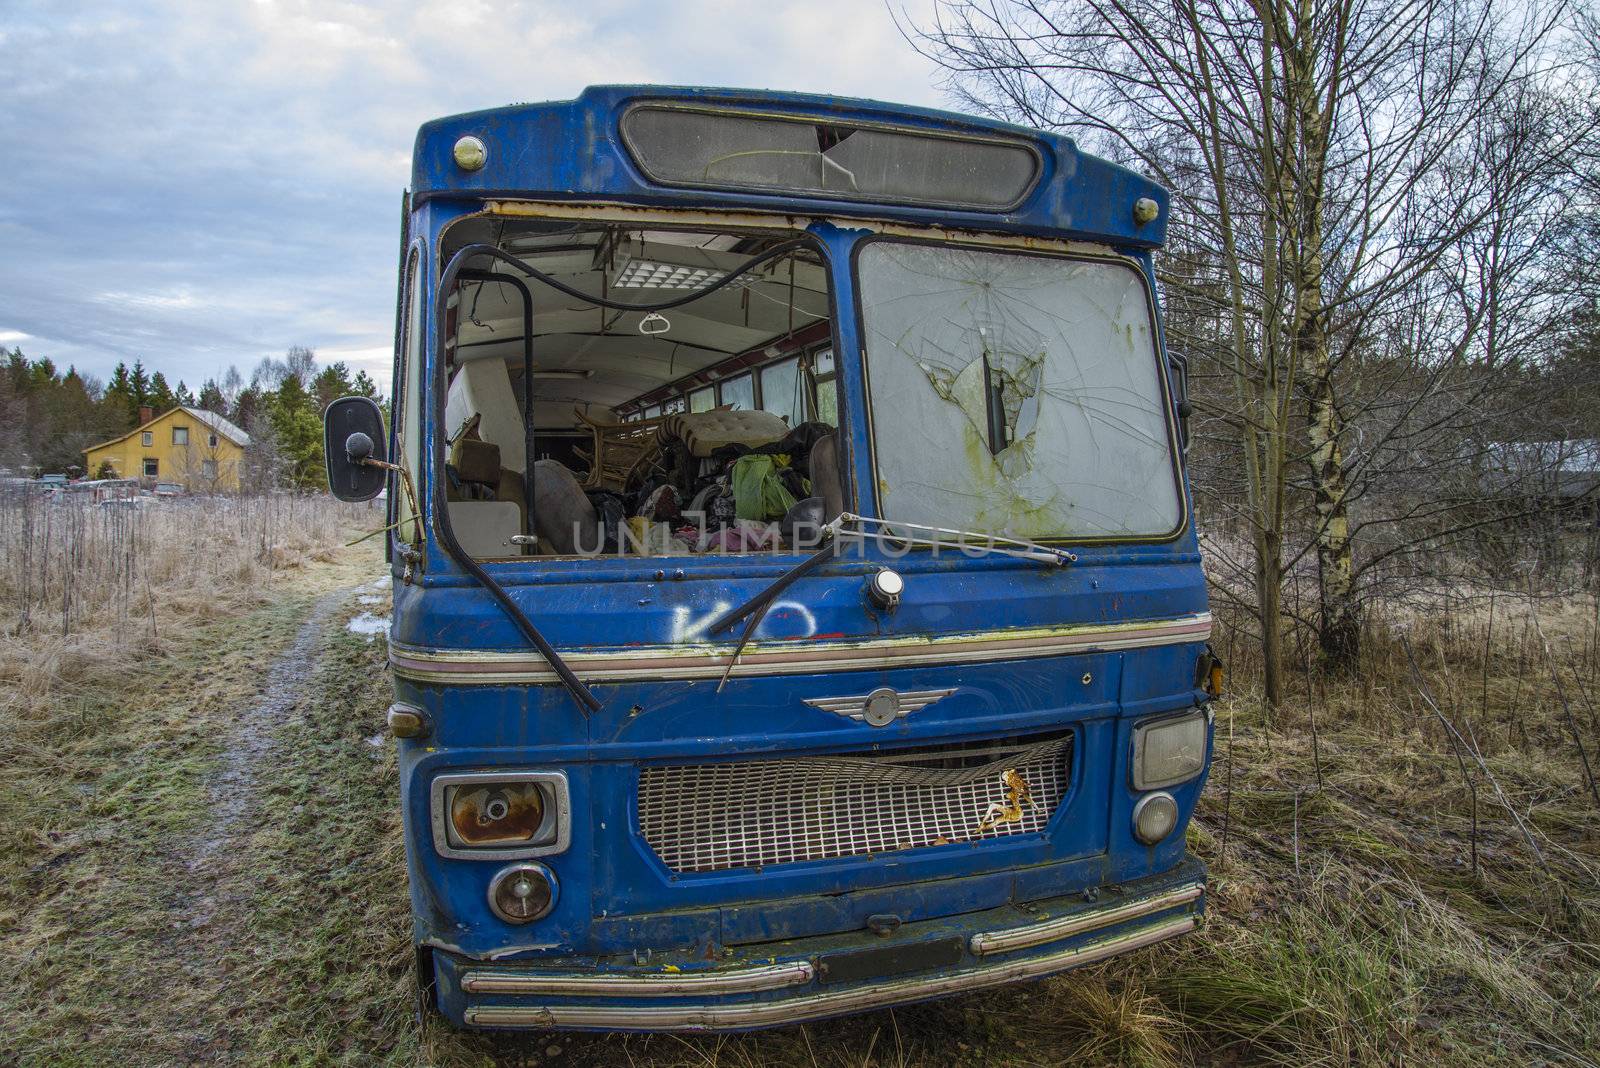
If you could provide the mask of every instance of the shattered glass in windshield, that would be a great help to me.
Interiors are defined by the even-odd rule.
[[[1122,263],[1025,255],[983,250],[875,241],[861,249],[859,268],[880,508],[884,518],[1024,539],[1170,535],[1180,524],[1182,512],[1145,279]]]

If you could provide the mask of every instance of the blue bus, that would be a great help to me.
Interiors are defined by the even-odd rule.
[[[1151,256],[1164,242],[1169,202],[1162,188],[1058,136],[933,110],[822,96],[703,88],[593,87],[573,101],[514,106],[429,121],[420,130],[405,204],[390,428],[370,400],[343,398],[325,416],[330,485],[345,500],[388,494],[394,615],[389,649],[418,973],[429,1004],[463,1027],[724,1031],[788,1024],[1026,980],[1147,946],[1198,926],[1205,868],[1185,847],[1185,826],[1208,773],[1219,672],[1185,473],[1185,367],[1163,347]]]

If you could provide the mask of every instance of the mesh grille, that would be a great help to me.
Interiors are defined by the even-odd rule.
[[[848,756],[657,766],[642,769],[639,790],[640,831],[646,842],[669,869],[678,872],[702,872],[873,854],[1041,831],[1064,798],[1071,778],[1071,732],[1040,738],[901,751],[867,757]],[[1017,775],[1026,786],[1026,798],[1015,787]]]

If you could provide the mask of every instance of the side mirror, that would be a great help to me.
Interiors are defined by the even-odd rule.
[[[1189,367],[1187,357],[1181,354],[1169,352],[1168,357],[1169,366],[1176,371],[1174,386],[1175,412],[1177,416],[1180,439],[1180,447],[1186,455],[1189,447],[1189,422],[1193,407],[1190,399],[1189,380]]]
[[[373,499],[386,485],[388,474],[386,468],[365,464],[366,460],[386,461],[385,440],[382,412],[376,402],[367,397],[347,396],[332,402],[324,413],[324,451],[330,490],[337,499],[347,502],[361,502]]]

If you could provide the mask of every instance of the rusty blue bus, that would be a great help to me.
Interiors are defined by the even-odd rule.
[[[326,412],[330,485],[345,500],[387,494],[394,611],[389,655],[419,981],[429,1006],[467,1027],[737,1031],[800,1022],[1039,977],[1184,934],[1201,921],[1206,878],[1184,832],[1209,767],[1218,666],[1184,466],[1187,409],[1183,361],[1165,350],[1151,254],[1165,242],[1169,201],[1161,187],[1051,134],[939,111],[822,96],[699,88],[593,87],[572,101],[513,106],[430,121],[420,129],[404,211],[390,425],[371,402],[348,397]]]

